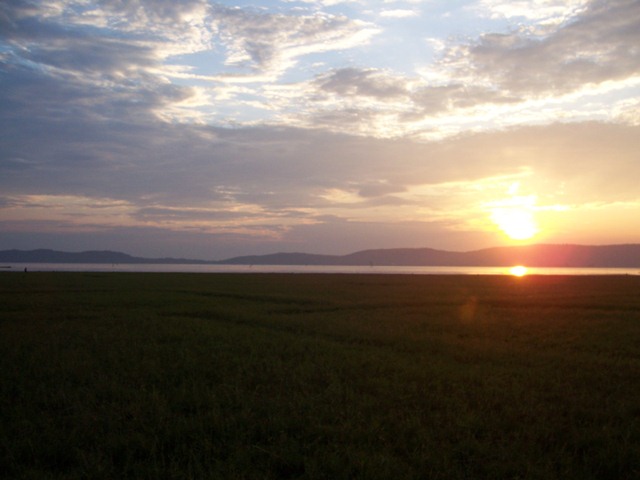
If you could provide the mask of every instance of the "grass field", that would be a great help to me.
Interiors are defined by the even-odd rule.
[[[0,468],[5,478],[268,479],[640,479],[640,276],[564,277],[219,274],[5,273],[0,274]]]

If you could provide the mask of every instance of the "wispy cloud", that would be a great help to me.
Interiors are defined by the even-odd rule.
[[[388,18],[402,18],[415,17],[420,14],[416,10],[406,9],[393,9],[391,10],[383,10],[380,14],[381,17]]]
[[[589,2],[588,0],[487,0],[481,0],[473,7],[479,15],[488,15],[494,18],[506,17],[507,18],[519,17],[537,21],[544,25],[556,25],[567,21],[583,11],[585,7]]]
[[[273,14],[235,8],[214,6],[212,16],[212,20],[221,41],[225,45],[226,51],[225,65],[247,68],[251,71],[266,72],[278,76],[294,65],[298,57],[310,54],[351,48],[367,43],[379,30],[372,25],[342,16],[319,13],[308,15],[295,15]]]

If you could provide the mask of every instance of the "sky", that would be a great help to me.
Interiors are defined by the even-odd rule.
[[[640,0],[293,0],[269,1],[149,0],[1,0],[0,5],[0,249],[117,250],[140,256],[222,259],[238,255],[289,252],[344,254],[371,248],[422,247],[466,251],[495,246],[534,243],[620,244],[640,242]]]

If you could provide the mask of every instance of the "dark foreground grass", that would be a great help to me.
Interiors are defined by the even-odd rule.
[[[5,478],[276,479],[640,479],[640,277],[552,277],[299,275],[0,273],[0,471]]]

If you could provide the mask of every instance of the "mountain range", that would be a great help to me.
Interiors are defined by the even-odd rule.
[[[8,250],[0,251],[0,263],[94,263],[127,264],[219,264],[246,265],[324,265],[357,266],[375,265],[380,266],[509,266],[521,264],[531,267],[560,267],[633,268],[640,267],[640,244],[594,246],[563,244],[537,244],[524,246],[497,247],[464,252],[459,252],[422,248],[377,249],[360,251],[345,255],[323,255],[303,253],[278,253],[266,255],[241,256],[219,261],[212,261],[178,258],[148,258],[132,256],[121,252],[103,251],[65,252],[45,249],[33,250]]]

